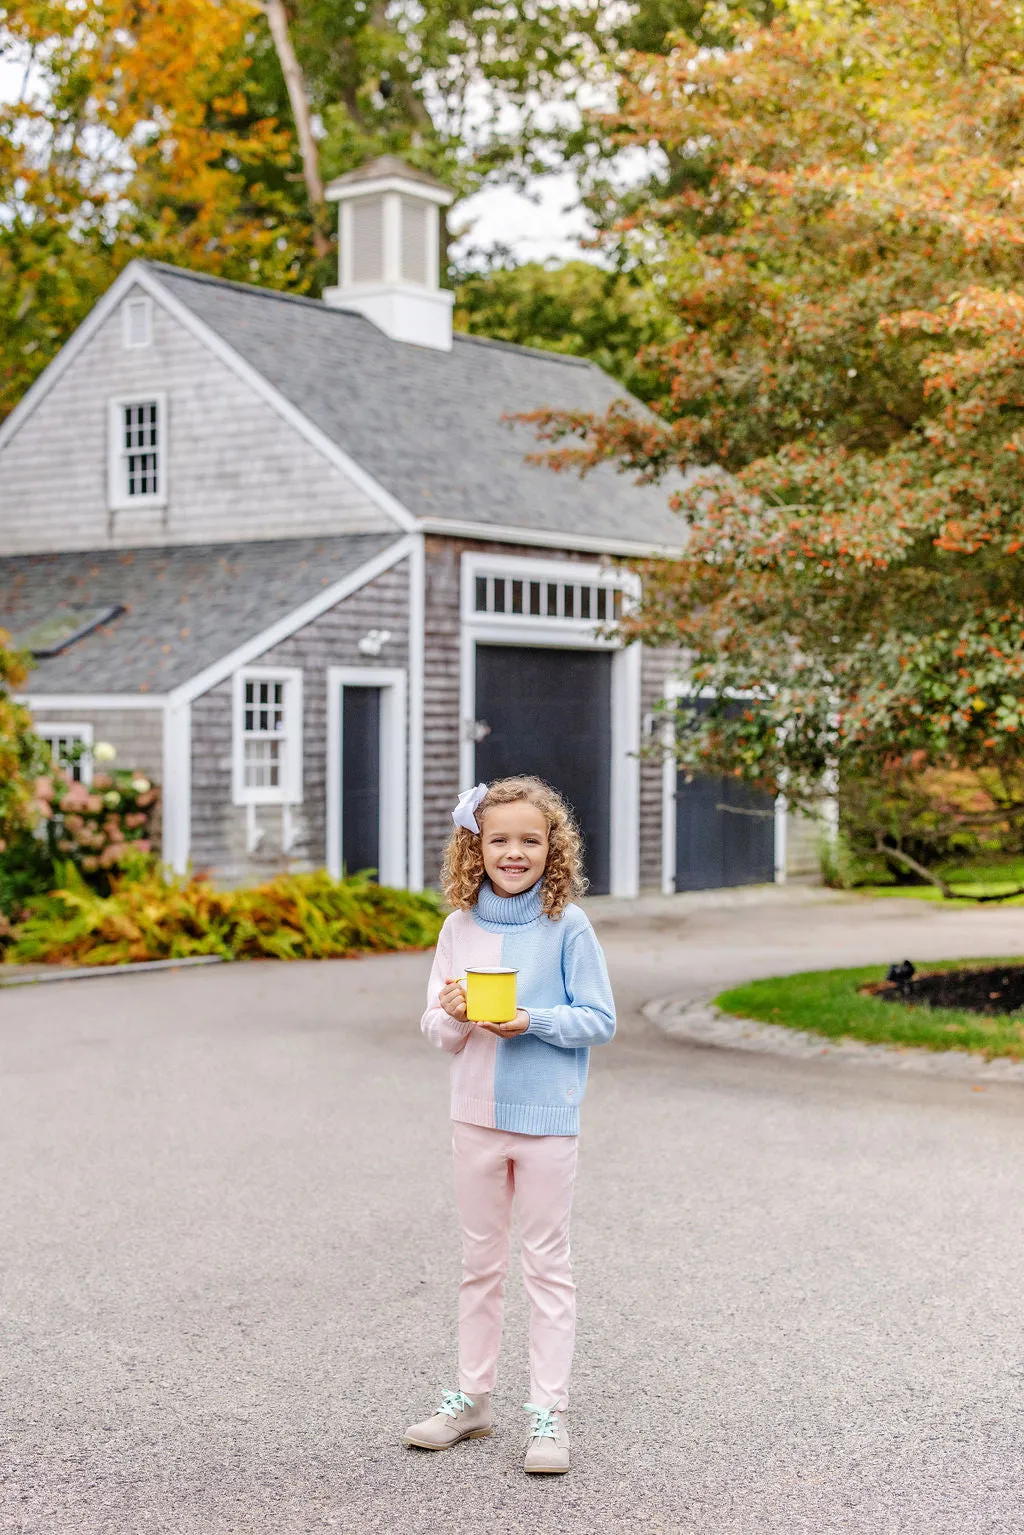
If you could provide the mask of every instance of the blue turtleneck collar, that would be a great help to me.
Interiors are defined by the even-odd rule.
[[[486,877],[481,885],[474,917],[486,928],[501,928],[526,925],[540,917],[542,913],[541,892],[543,880],[539,880],[533,887],[517,895],[505,897],[497,894]]]

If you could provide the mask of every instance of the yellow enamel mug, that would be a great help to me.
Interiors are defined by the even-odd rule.
[[[493,967],[466,968],[466,982],[467,1017],[470,1021],[499,1023],[511,1021],[515,1017],[517,1009],[516,994],[516,969]]]

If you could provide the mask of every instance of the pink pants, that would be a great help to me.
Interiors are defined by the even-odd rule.
[[[523,1275],[531,1306],[530,1337],[531,1403],[565,1411],[575,1332],[575,1290],[570,1267],[569,1224],[578,1145],[576,1136],[536,1136],[496,1130],[457,1121],[453,1122],[454,1178],[463,1236],[463,1277],[459,1294],[459,1385],[468,1394],[493,1390],[502,1331],[504,1284],[508,1266],[511,1217],[514,1196],[521,1234]]]

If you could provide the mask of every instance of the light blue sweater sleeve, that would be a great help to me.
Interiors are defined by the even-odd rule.
[[[585,920],[576,931],[567,933],[562,953],[563,980],[567,1003],[549,1008],[529,1008],[530,1024],[528,1032],[552,1045],[568,1049],[586,1048],[611,1041],[616,1025],[614,1001],[603,952],[591,925]]]

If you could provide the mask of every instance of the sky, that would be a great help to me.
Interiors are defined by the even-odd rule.
[[[533,183],[530,197],[509,187],[489,187],[457,204],[452,212],[452,224],[457,228],[468,227],[462,238],[453,242],[452,251],[457,260],[467,246],[487,248],[499,243],[510,247],[517,261],[567,260],[583,256],[594,260],[594,253],[583,250],[581,243],[588,233],[586,216],[578,207],[578,188],[570,173],[552,174]]]

